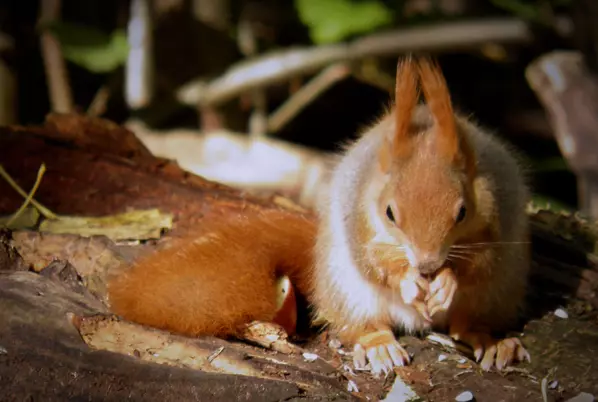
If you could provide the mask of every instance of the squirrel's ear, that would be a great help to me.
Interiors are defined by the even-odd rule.
[[[419,98],[417,66],[410,54],[403,59],[399,61],[397,65],[395,91],[395,107],[394,105],[395,123],[394,134],[389,145],[392,158],[401,158],[407,156],[411,150],[410,130],[413,112]]]
[[[475,156],[471,147],[467,142],[465,136],[459,135],[457,121],[453,108],[449,90],[444,76],[441,69],[438,64],[428,59],[421,58],[418,62],[418,70],[426,102],[434,118],[434,122],[437,139],[437,143],[439,154],[466,171],[471,178],[475,173]]]
[[[439,154],[448,159],[456,162],[459,157],[459,138],[449,90],[444,76],[438,64],[426,58],[423,58],[418,61],[418,70],[425,99],[429,109],[434,119],[434,124],[437,137],[437,143]]]

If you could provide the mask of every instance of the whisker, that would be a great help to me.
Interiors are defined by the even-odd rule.
[[[466,256],[461,255],[449,254],[450,255],[446,258],[449,259],[449,257],[453,257],[453,258],[468,262],[473,262],[473,259]]]
[[[463,254],[468,255],[474,255],[478,251],[480,250],[472,249],[457,249],[450,247],[448,251],[449,251],[449,253]]]
[[[377,247],[378,246],[395,248],[402,249],[406,248],[402,245],[399,245],[391,243],[383,242],[376,242]]]
[[[450,252],[458,253],[463,254],[471,255],[475,253],[475,250],[469,249],[457,249],[449,248]]]
[[[464,249],[465,248],[470,248],[488,246],[512,245],[532,244],[530,243],[532,242],[527,241],[529,242],[482,242],[474,243],[456,244],[452,246],[452,247]]]

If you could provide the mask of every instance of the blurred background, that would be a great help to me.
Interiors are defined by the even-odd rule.
[[[0,124],[41,124],[48,112],[80,113],[115,121],[131,128],[156,154],[178,160],[187,169],[234,185],[254,180],[250,173],[285,169],[295,172],[305,167],[316,153],[336,150],[341,142],[354,137],[384,111],[391,101],[397,57],[410,52],[436,56],[445,73],[457,110],[470,115],[521,150],[527,162],[537,202],[559,209],[583,207],[592,215],[587,199],[592,175],[573,168],[555,133],[554,125],[525,73],[532,62],[554,51],[573,51],[581,55],[587,73],[593,75],[598,63],[598,2],[594,0],[102,0],[1,1],[0,8]],[[243,171],[221,173],[234,160]],[[210,134],[219,133],[219,141],[207,143]],[[318,176],[301,175],[302,185]],[[189,145],[196,138],[204,141],[195,148]],[[586,153],[595,154],[595,148],[582,147]],[[580,187],[580,174],[584,176],[585,187]],[[295,149],[304,154],[296,160]],[[163,139],[174,138],[170,146]]]

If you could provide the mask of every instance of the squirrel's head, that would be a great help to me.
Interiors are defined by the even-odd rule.
[[[401,246],[410,264],[425,275],[432,274],[443,266],[455,241],[465,234],[472,223],[476,207],[474,200],[473,187],[476,165],[472,149],[459,132],[446,83],[440,68],[426,58],[416,61],[409,57],[398,64],[394,116],[394,124],[388,124],[389,130],[378,156],[378,166],[384,185],[377,203],[378,212],[388,232]],[[418,77],[428,107],[424,109],[416,109],[418,98]]]

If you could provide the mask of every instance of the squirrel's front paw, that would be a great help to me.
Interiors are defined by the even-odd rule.
[[[407,352],[399,343],[393,334],[390,330],[379,330],[362,336],[359,338],[354,347],[353,355],[354,365],[356,369],[363,369],[369,361],[371,372],[376,375],[383,373],[388,374],[396,366],[403,366],[410,363],[410,358]]]
[[[399,282],[399,286],[402,299],[405,303],[414,307],[426,320],[431,321],[429,310],[426,300],[427,295],[429,292],[429,282],[418,274],[416,275],[407,275]]]
[[[426,299],[427,307],[430,316],[434,316],[438,312],[448,310],[451,304],[457,288],[457,279],[452,269],[450,268],[442,268],[436,276],[429,286],[429,293]]]

